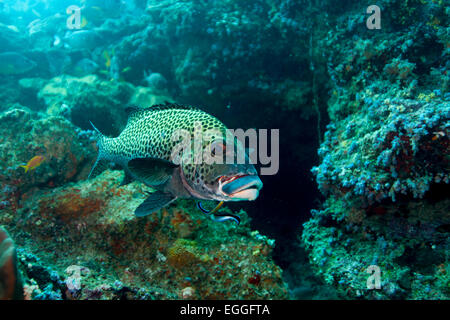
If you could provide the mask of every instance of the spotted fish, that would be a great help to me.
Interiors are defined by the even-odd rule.
[[[225,157],[233,148],[231,159],[237,160],[238,150],[242,150],[242,145],[237,139],[228,137],[225,125],[216,118],[197,108],[181,105],[167,103],[146,108],[131,107],[127,109],[128,118],[127,125],[118,137],[112,138],[104,136],[94,127],[99,136],[97,141],[99,152],[97,160],[90,174],[90,178],[94,177],[103,171],[105,163],[113,162],[122,167],[126,173],[122,185],[128,184],[134,180],[140,181],[156,190],[135,210],[136,216],[145,216],[162,208],[179,198],[188,198],[204,200],[233,201],[253,200],[257,198],[262,184],[253,165],[246,161],[231,161],[216,162],[198,161],[192,161],[193,153],[180,153],[174,152],[180,144],[180,140],[175,138],[177,132],[185,132],[195,141],[194,137],[202,134],[201,146],[203,150],[210,150],[214,154],[218,152]],[[222,221],[228,217],[220,216],[215,220]],[[229,218],[236,220],[234,216],[230,215]],[[228,139],[233,139],[231,145]],[[188,150],[193,146],[189,145]]]

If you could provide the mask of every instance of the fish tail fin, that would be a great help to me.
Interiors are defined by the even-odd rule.
[[[96,161],[93,166],[89,174],[88,179],[92,179],[94,178],[103,172],[108,166],[108,161],[105,159],[103,147],[103,142],[105,138],[105,137],[94,125],[91,121],[89,121],[91,125],[96,133],[97,137],[98,155]]]
[[[27,165],[21,165],[19,166],[25,169],[25,172],[26,174],[29,168]]]

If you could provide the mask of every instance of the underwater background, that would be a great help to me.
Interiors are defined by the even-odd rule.
[[[384,0],[372,1],[324,0],[225,0],[219,1],[185,0],[1,0],[0,11],[0,299],[448,299],[450,292],[449,262],[450,206],[449,191],[450,67],[449,0]],[[264,186],[256,201],[226,203],[221,211],[240,215],[242,224],[212,221],[198,209],[194,200],[178,200],[155,214],[138,219],[133,213],[150,188],[136,182],[120,187],[123,171],[111,168],[94,179],[86,179],[97,157],[96,137],[90,121],[105,135],[117,136],[127,123],[126,108],[132,106],[146,107],[167,102],[196,106],[218,118],[229,128],[280,129],[279,170],[276,175],[261,176]],[[370,18],[374,11],[366,10],[375,4],[381,11],[379,28],[371,28]]]

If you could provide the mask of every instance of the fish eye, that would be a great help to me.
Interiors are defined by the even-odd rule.
[[[218,153],[223,155],[226,151],[226,146],[220,141],[216,141],[211,144],[211,152],[212,156],[215,156],[217,152]]]

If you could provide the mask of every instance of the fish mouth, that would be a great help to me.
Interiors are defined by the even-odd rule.
[[[237,175],[239,176],[226,177],[224,176],[219,179],[220,187],[221,192],[226,195],[229,200],[234,201],[239,201],[246,200],[250,201],[254,200],[258,197],[260,188],[262,188],[263,184],[259,177],[255,175]]]

